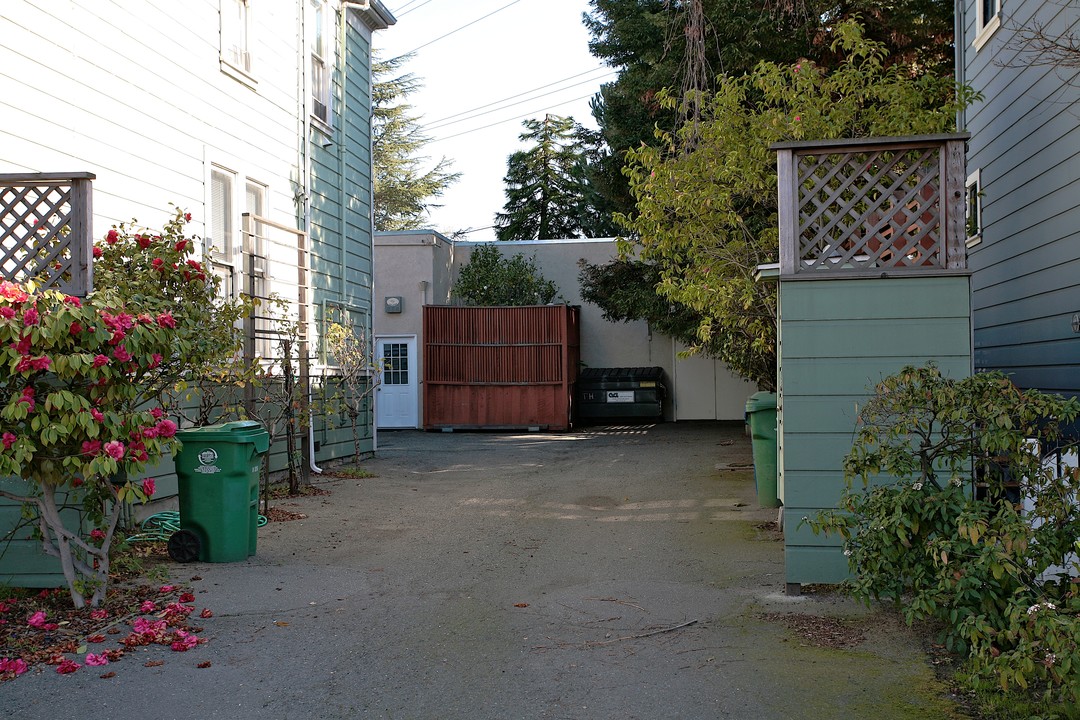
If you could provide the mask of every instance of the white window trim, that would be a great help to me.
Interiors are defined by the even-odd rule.
[[[219,63],[221,72],[255,90],[258,82],[252,72],[253,62],[252,42],[253,10],[249,0],[219,0],[219,38]],[[244,22],[246,26],[244,31],[246,48],[243,52],[244,57],[239,59],[234,57],[234,46],[226,46],[229,39],[227,24],[225,17],[226,6],[239,2],[245,7],[245,15]]]
[[[983,208],[981,178],[981,169],[977,169],[968,175],[965,186],[965,224],[966,246],[970,248],[982,243],[983,225]],[[976,215],[975,220],[978,232],[973,235],[967,235],[969,215],[968,202],[972,188],[976,192],[978,199],[975,212]]]
[[[248,183],[262,187],[263,217],[271,217],[271,190],[269,184],[252,174],[236,158],[207,147],[204,158],[204,217],[204,249],[219,267],[228,267],[232,275],[232,296],[237,297],[245,289],[243,243],[243,213],[250,211],[246,208]],[[233,228],[232,247],[229,253],[212,253],[211,249],[216,230],[213,226],[212,174],[215,170],[231,176],[231,192],[232,206],[230,214]],[[266,292],[270,292],[270,276],[264,278]]]
[[[982,0],[975,0],[975,7],[976,21],[975,25],[976,35],[972,44],[976,52],[983,47],[1001,26],[1002,0],[994,0],[996,9],[994,15],[988,19],[983,16],[983,4]]]

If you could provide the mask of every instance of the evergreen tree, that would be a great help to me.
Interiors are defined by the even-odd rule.
[[[375,229],[381,231],[417,229],[428,223],[428,210],[436,206],[430,201],[441,196],[448,186],[460,178],[460,173],[449,172],[452,162],[444,156],[429,171],[423,168],[429,159],[419,154],[430,140],[420,132],[417,117],[411,114],[412,106],[406,101],[409,95],[420,87],[420,81],[411,74],[394,75],[410,56],[402,56],[388,60],[373,59],[373,82],[372,162],[374,175],[373,213]]]
[[[589,194],[585,171],[587,152],[580,129],[571,118],[548,114],[543,120],[530,119],[523,122],[527,130],[518,137],[524,142],[533,144],[530,149],[515,152],[508,158],[504,212],[496,214],[495,223],[496,235],[499,240],[524,240],[581,237],[586,235],[592,224],[585,207]]]

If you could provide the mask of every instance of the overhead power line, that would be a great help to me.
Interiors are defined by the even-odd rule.
[[[419,50],[454,34],[475,24],[500,12],[522,1],[520,0],[514,0],[501,7],[487,14],[438,37],[435,38],[415,48],[392,59],[395,60],[399,57],[409,55]]]
[[[516,102],[504,104],[505,100],[494,102],[474,110],[478,110],[493,105],[500,105],[500,107],[469,115],[458,119],[445,122],[439,121],[422,126],[424,132],[446,128],[451,125],[457,124],[481,117],[561,92],[578,86],[592,83],[615,72],[610,71],[601,76],[569,85],[544,93],[532,96]],[[458,115],[467,114],[474,111],[467,111],[463,113]],[[522,93],[527,95],[531,93]],[[457,116],[448,116],[452,118]]]
[[[406,3],[396,10],[393,10],[392,13],[396,18],[400,18],[418,9],[431,2],[433,0],[423,0],[420,4],[410,8],[409,6],[414,4],[419,0],[409,0],[411,1]]]
[[[433,144],[461,136],[467,134],[490,128],[505,123],[536,116],[537,114],[546,112],[552,109],[588,98],[593,97],[592,92],[590,94],[578,97],[525,114],[502,120],[479,127],[467,130],[443,137],[434,139],[429,139],[429,144]]]

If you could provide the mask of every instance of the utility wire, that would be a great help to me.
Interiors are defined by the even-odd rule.
[[[506,119],[444,137],[435,139],[429,139],[429,144],[440,142],[474,132],[490,128],[504,123],[531,117],[546,111],[587,98],[593,97],[593,93],[572,99],[551,106],[522,115]]]
[[[393,60],[403,56],[408,55],[471,26],[511,6],[521,2],[521,0],[512,0],[511,2],[485,15],[421,45],[392,59]]]
[[[398,18],[402,17],[418,9],[431,2],[433,0],[425,0],[415,7],[409,8],[409,5],[413,5],[417,0],[410,0],[412,1],[407,3],[397,10],[393,11],[394,16]]]
[[[564,89],[589,82],[594,82],[617,71],[601,66],[596,68],[580,73],[510,96],[479,106],[431,121],[425,126],[429,128],[440,125],[449,120],[497,105],[521,97],[532,94],[537,91],[563,83],[570,80],[602,70],[607,71],[600,76],[572,85],[566,86]]]
[[[551,95],[556,94],[577,86],[593,83],[601,78],[594,78],[569,85],[521,100],[517,102],[506,104],[498,108],[481,112],[448,122],[427,124],[421,127],[422,131],[427,132],[445,128],[449,126],[481,117],[545,97]],[[491,104],[498,104],[505,101],[499,101]],[[613,71],[606,74],[613,74]]]

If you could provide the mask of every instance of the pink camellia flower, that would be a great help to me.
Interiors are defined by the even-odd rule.
[[[35,370],[46,370],[50,367],[52,360],[46,356],[40,356],[42,357],[35,358],[30,361],[30,366]]]
[[[184,218],[185,222],[190,222],[192,218],[191,212],[187,212],[184,214]]]
[[[0,658],[0,676],[7,674],[18,676],[24,673],[28,670],[28,665],[22,658],[7,658]]]
[[[159,588],[159,593],[168,593],[174,590],[174,585],[164,585]]]
[[[18,439],[17,436],[10,432],[4,432],[0,441],[2,441],[3,446],[5,450],[10,449]]]
[[[131,360],[133,356],[129,353],[124,345],[118,345],[113,353],[113,357],[120,362],[127,362]]]
[[[85,664],[88,666],[103,666],[108,664],[109,660],[104,654],[98,655],[91,653],[87,653],[85,660]]]
[[[146,600],[141,603],[140,608],[140,612],[145,614],[154,613],[157,609],[156,604],[150,600]],[[135,631],[140,632],[136,626]]]
[[[104,421],[104,416],[102,412],[96,408],[91,408],[89,412],[95,421],[99,422],[99,423]]]
[[[157,323],[160,327],[172,329],[176,327],[175,319],[173,317],[168,311],[157,316]]]
[[[65,659],[56,667],[56,672],[59,674],[69,674],[74,672],[79,669],[81,665],[69,659]]]
[[[163,359],[162,355],[159,353],[153,353],[151,356],[151,361],[149,365],[149,369],[153,369],[159,366]]]
[[[111,441],[104,444],[103,449],[106,454],[114,459],[119,460],[123,458],[125,451],[125,447],[123,443],[119,441]]]
[[[107,610],[103,609],[96,609],[91,611],[90,616],[93,619],[97,620],[104,619],[108,618],[109,614]]]
[[[168,438],[173,437],[178,429],[176,423],[166,418],[161,420],[157,423],[156,428],[159,437]]]
[[[195,634],[187,632],[183,630],[176,630],[176,639],[171,645],[171,650],[178,652],[184,652],[193,648],[198,644],[198,638]]]
[[[72,335],[77,335],[83,332],[84,329],[81,323],[74,321],[69,327],[69,333]]]
[[[152,496],[155,492],[156,488],[155,482],[153,478],[145,478],[142,482],[142,489],[144,493],[148,498]]]
[[[102,541],[106,538],[106,534],[102,529],[95,528],[90,532],[90,536],[92,540],[98,541]]]
[[[101,450],[102,444],[100,440],[91,440],[82,442],[82,453],[88,455],[97,455]]]
[[[18,303],[25,302],[29,297],[28,293],[17,284],[7,281],[0,281],[0,295],[14,302]]]
[[[151,237],[141,235],[140,233],[135,236],[136,241],[140,248],[145,249],[149,248],[152,241]]]
[[[163,410],[159,407],[155,407],[149,411],[152,416],[156,419],[161,419],[164,414]]]
[[[23,318],[24,325],[35,325],[39,320],[39,314],[35,307],[29,307],[24,311]]]
[[[801,120],[801,116],[797,115],[793,117],[795,122],[800,122]]]
[[[71,305],[77,308],[82,308],[82,303],[80,298],[76,296],[65,296],[64,301],[65,304]]]
[[[162,270],[164,265],[164,260],[161,258],[154,258],[151,262],[152,267],[156,270]]]
[[[102,354],[97,354],[92,363],[94,367],[101,367],[108,364],[110,362],[108,357]]]
[[[42,628],[47,624],[47,617],[45,612],[39,610],[28,617],[27,624],[33,627]]]
[[[11,319],[15,317],[16,313],[15,309],[9,306],[4,305],[6,306],[0,307],[0,317],[7,319]]]
[[[190,259],[185,262],[188,266],[197,271],[201,271],[202,267],[200,262],[192,259]]]
[[[117,230],[114,228],[109,231],[105,239],[107,243],[111,245],[118,241],[119,237]]]
[[[95,246],[93,249],[93,257],[95,258],[99,258],[103,255],[101,247]]]
[[[182,239],[175,244],[175,252],[182,253],[186,249],[188,242],[186,239]]]

